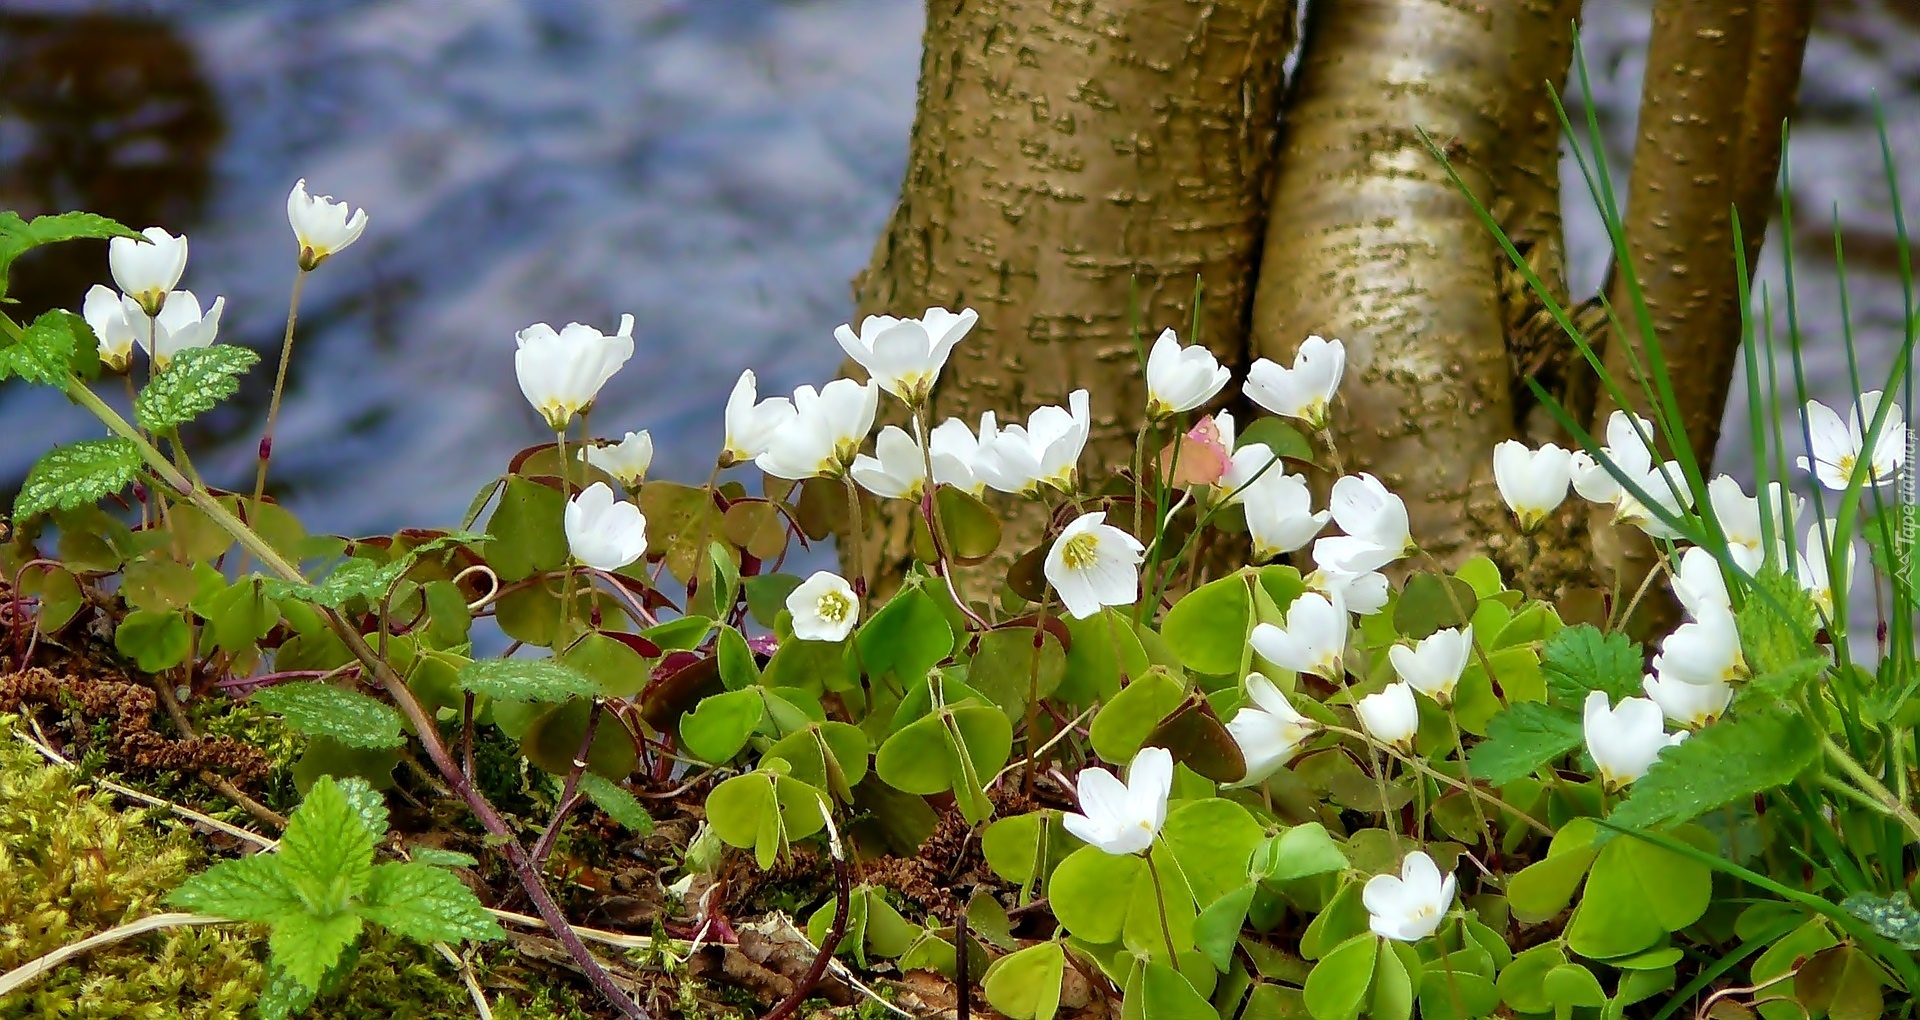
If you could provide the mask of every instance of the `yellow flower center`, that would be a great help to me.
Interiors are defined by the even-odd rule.
[[[816,611],[823,621],[836,624],[846,620],[853,609],[853,602],[843,592],[831,591],[820,596],[816,604]]]
[[[1069,569],[1078,571],[1089,569],[1098,562],[1099,539],[1091,533],[1081,533],[1073,536],[1067,540],[1062,550],[1062,561]]]

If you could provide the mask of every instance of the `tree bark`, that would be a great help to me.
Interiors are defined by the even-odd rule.
[[[1534,318],[1529,298],[1504,283],[1506,257],[1415,133],[1421,127],[1443,147],[1473,193],[1506,220],[1553,285],[1559,285],[1557,144],[1546,83],[1564,76],[1577,4],[1565,0],[1479,5],[1430,0],[1356,0],[1312,7],[1306,45],[1289,106],[1254,316],[1254,353],[1287,363],[1309,333],[1342,338],[1348,346],[1348,370],[1334,424],[1344,470],[1370,470],[1407,502],[1415,536],[1444,560],[1483,549],[1510,526],[1491,479],[1491,449],[1518,432],[1508,340],[1530,359],[1524,326]]]
[[[955,352],[932,399],[934,416],[976,419],[983,410],[1021,420],[1038,404],[1062,404],[1075,387],[1092,390],[1095,425],[1082,468],[1107,472],[1129,461],[1144,402],[1129,309],[1137,286],[1138,325],[1146,341],[1167,326],[1190,333],[1196,276],[1204,283],[1200,338],[1229,365],[1241,365],[1275,143],[1285,57],[1293,45],[1295,17],[1292,0],[937,0],[929,4],[918,104],[902,197],[868,267],[853,283],[858,314],[918,314],[929,305],[978,308],[980,324]],[[895,500],[860,540],[862,563],[880,564],[882,579],[908,560],[908,511]],[[1037,542],[1045,522],[1038,506],[1004,504],[1014,521],[1000,555],[1009,560]]]
[[[1649,371],[1645,336],[1658,337],[1688,443],[1705,472],[1712,464],[1741,338],[1741,317],[1732,226],[1733,209],[1739,209],[1747,272],[1752,273],[1764,238],[1780,159],[1781,123],[1792,107],[1812,14],[1810,0],[1659,0],[1655,7],[1623,230],[1633,273],[1612,272],[1607,290],[1614,317],[1605,342],[1606,369],[1640,413],[1649,412],[1640,374]],[[1611,527],[1604,511],[1592,515],[1594,558],[1628,596],[1655,567],[1656,548],[1639,532]],[[1646,601],[1638,627],[1657,630],[1676,618],[1677,609],[1662,590]],[[1615,405],[1601,393],[1590,426],[1598,434]],[[1639,317],[1632,285],[1636,280],[1647,314]]]

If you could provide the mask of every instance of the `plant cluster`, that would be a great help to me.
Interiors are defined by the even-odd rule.
[[[1639,398],[1604,379],[1618,411],[1598,438],[1561,416],[1578,449],[1502,444],[1490,470],[1522,533],[1566,512],[1570,492],[1658,545],[1661,568],[1589,620],[1512,588],[1487,557],[1445,566],[1421,549],[1400,498],[1372,474],[1346,471],[1334,439],[1346,346],[1310,336],[1290,365],[1256,361],[1239,391],[1268,414],[1243,424],[1214,406],[1232,372],[1170,329],[1139,348],[1148,397],[1131,466],[1082,465],[1092,400],[1084,389],[1017,422],[934,420],[934,383],[979,316],[937,308],[840,327],[835,338],[866,374],[763,399],[749,370],[726,401],[726,444],[704,486],[650,479],[651,436],[597,437],[590,411],[634,351],[631,315],[612,334],[581,324],[520,330],[513,361],[520,389],[551,435],[481,489],[461,527],[351,540],[311,534],[264,494],[273,413],[251,494],[208,486],[180,443],[180,428],[230,394],[257,356],[215,342],[220,310],[179,289],[186,240],[75,214],[0,222],[0,265],[39,243],[106,235],[116,287],[21,327],[1,320],[0,375],[60,388],[111,433],[50,451],[26,478],[9,553],[19,661],[84,614],[107,621],[126,660],[191,698],[243,694],[311,738],[299,771],[307,797],[276,853],[220,864],[174,894],[185,908],[266,926],[283,1011],[343,979],[364,921],[428,942],[496,934],[464,886],[429,863],[375,863],[383,786],[405,750],[422,751],[596,987],[628,1015],[642,1015],[570,934],[540,872],[569,814],[586,801],[637,832],[651,825],[631,783],[703,780],[706,825],[680,876],[697,943],[730,937],[729,918],[692,885],[724,844],[770,870],[806,845],[833,867],[831,896],[807,921],[821,955],[777,1013],[795,1009],[836,952],[864,967],[939,971],[1017,1020],[1051,1020],[1076,986],[1147,1018],[1621,1016],[1631,1007],[1847,1018],[1913,1008],[1920,915],[1912,905],[1916,697],[1910,536],[1880,493],[1904,466],[1906,426],[1891,398],[1914,342],[1846,417],[1808,401],[1802,419],[1813,514],[1789,490],[1783,437],[1755,427],[1760,496],[1701,469],[1684,436],[1652,335]],[[922,915],[859,875],[874,859],[914,854],[943,821],[966,829],[1003,896],[975,896],[961,916]],[[781,567],[799,545],[862,530],[880,499],[912,505],[914,561],[884,598],[860,567],[799,578]],[[475,782],[475,742],[508,741],[559,785],[556,814],[529,848]],[[304,192],[289,195],[303,278],[358,237],[366,216]],[[1647,649],[1620,629],[1637,604],[1670,588],[1687,620]],[[1032,548],[1004,550],[999,500],[1040,501],[1050,524]],[[1870,661],[1849,636],[1854,588],[1863,575],[1886,610]],[[127,381],[131,422],[93,388],[109,372]],[[480,619],[512,642],[499,658],[476,653]],[[871,437],[883,400],[904,416]],[[1238,567],[1201,571],[1238,548]]]

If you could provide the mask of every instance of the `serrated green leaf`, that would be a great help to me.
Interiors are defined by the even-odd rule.
[[[54,448],[41,457],[29,471],[14,505],[13,517],[18,520],[56,509],[73,509],[91,505],[122,490],[134,480],[142,464],[140,452],[131,439],[113,438],[84,440]]]
[[[376,839],[385,834],[389,825],[389,814],[383,794],[373,788],[365,778],[357,776],[349,776],[336,780],[341,794],[347,801],[349,805],[373,834]]]
[[[223,917],[252,923],[271,923],[284,916],[306,910],[298,895],[281,874],[279,857],[275,854],[262,853],[218,863],[203,873],[191,877],[165,897],[168,904],[199,915]]]
[[[585,674],[552,659],[474,660],[460,669],[457,679],[461,687],[476,694],[504,700],[550,703],[561,703],[575,697],[589,697],[599,693],[599,685]]]
[[[301,1014],[318,996],[317,990],[306,986],[283,967],[269,960],[266,980],[255,1006],[261,1020],[284,1020]]]
[[[302,733],[327,736],[351,747],[373,749],[398,747],[404,743],[402,717],[395,709],[367,695],[316,682],[297,682],[277,685],[255,693],[249,700],[282,716],[290,727]]]
[[[478,863],[477,859],[465,853],[426,846],[409,846],[408,852],[412,859],[417,862],[438,867],[477,867]]]
[[[579,787],[599,809],[631,832],[644,837],[653,831],[653,819],[638,799],[624,788],[602,776],[589,772],[582,775]]]
[[[1541,670],[1547,681],[1551,701],[1564,707],[1579,708],[1591,690],[1606,691],[1611,704],[1622,698],[1641,696],[1645,662],[1641,646],[1620,632],[1604,633],[1589,623],[1560,629],[1541,648]]]
[[[154,375],[139,392],[134,403],[136,420],[144,428],[155,433],[166,433],[210,410],[237,392],[240,377],[259,361],[259,354],[248,348],[224,343],[202,348],[190,348],[176,352],[163,370]]]
[[[358,915],[348,910],[322,916],[305,913],[290,914],[273,925],[269,941],[272,962],[282,967],[289,976],[316,991],[320,988],[328,972],[360,935],[363,922]]]
[[[374,868],[366,889],[355,909],[366,919],[413,940],[423,942],[489,941],[505,937],[503,931],[473,893],[451,873],[419,861],[404,863],[384,863]]]
[[[1487,738],[1474,746],[1469,755],[1469,769],[1474,776],[1497,786],[1525,777],[1544,765],[1582,745],[1585,736],[1580,719],[1568,710],[1539,702],[1519,702],[1496,715],[1489,721]]]
[[[290,818],[277,854],[281,876],[313,914],[326,915],[341,911],[366,890],[372,874],[376,836],[332,777],[324,775],[312,785],[305,800]]]
[[[320,582],[292,582],[270,578],[262,580],[263,589],[269,597],[279,600],[289,599],[337,609],[356,599],[379,600],[424,556],[451,548],[483,542],[488,536],[466,532],[454,532],[423,543],[387,563],[356,557],[343,560]]]
[[[0,211],[0,297],[6,294],[10,266],[18,256],[36,247],[43,245],[84,238],[136,237],[140,235],[114,220],[97,214],[77,211],[39,216],[28,222],[12,211]]]
[[[1608,819],[1619,826],[1641,828],[1689,820],[1716,808],[1789,783],[1820,757],[1819,737],[1799,714],[1776,707],[1727,718],[1695,732],[1690,738],[1663,751],[1645,775],[1633,784],[1628,797]]]
[[[1756,679],[1773,696],[1787,698],[1800,683],[1818,673],[1827,660],[1813,641],[1819,626],[1815,605],[1796,580],[1775,569],[1768,569],[1755,576],[1752,589],[1736,617],[1743,652]],[[1809,555],[1818,555],[1819,549],[1806,550]]]
[[[42,314],[26,327],[17,342],[0,348],[0,380],[16,375],[29,382],[65,389],[70,375],[77,374],[84,378],[98,375],[98,345],[90,328],[82,318],[69,311],[54,309]]]

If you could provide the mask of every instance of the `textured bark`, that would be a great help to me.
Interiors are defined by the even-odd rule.
[[[1086,386],[1092,391],[1095,428],[1082,463],[1087,471],[1107,471],[1128,461],[1144,404],[1129,316],[1129,290],[1136,279],[1140,325],[1148,340],[1168,325],[1189,333],[1196,275],[1204,282],[1201,338],[1229,364],[1241,364],[1276,134],[1284,59],[1293,42],[1294,12],[1290,0],[937,0],[929,5],[918,105],[901,201],[854,291],[859,314],[918,314],[925,306],[975,307],[981,323],[955,353],[934,396],[934,415],[974,418],[990,409],[1006,420]],[[907,515],[896,502],[862,538],[861,561],[886,576],[907,559]],[[1009,557],[1032,545],[1044,523],[1036,507],[1024,507],[1001,550]]]
[[[1647,322],[1639,321],[1625,273],[1613,272],[1607,291],[1616,319],[1606,341],[1606,367],[1641,413],[1647,410],[1634,360],[1647,367],[1644,330],[1658,337],[1690,447],[1705,470],[1713,460],[1740,340],[1740,317],[1731,210],[1739,208],[1748,270],[1756,263],[1775,192],[1781,121],[1792,108],[1812,12],[1807,0],[1659,0],[1655,7],[1624,226],[1629,257],[1647,308]],[[1637,530],[1611,528],[1603,514],[1593,515],[1594,559],[1629,593],[1654,566],[1657,551]],[[1663,591],[1647,602],[1642,627],[1660,630],[1678,611]],[[1591,424],[1599,430],[1614,406],[1601,393]]]
[[[1348,371],[1334,427],[1346,470],[1370,470],[1407,501],[1415,536],[1444,559],[1482,549],[1508,525],[1491,480],[1490,449],[1517,432],[1507,329],[1532,317],[1523,300],[1502,284],[1505,256],[1416,135],[1422,127],[1443,147],[1471,190],[1520,230],[1551,277],[1558,277],[1557,182],[1551,155],[1558,137],[1522,139],[1543,129],[1544,79],[1564,74],[1571,5],[1562,3],[1467,4],[1427,0],[1355,0],[1312,7],[1307,42],[1289,105],[1254,316],[1255,353],[1286,362],[1308,334],[1340,337],[1348,345]]]

